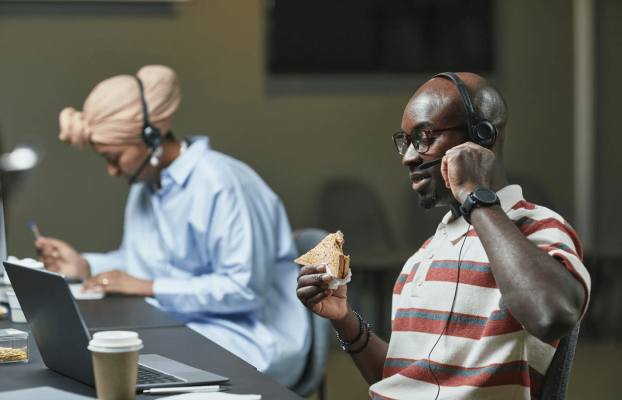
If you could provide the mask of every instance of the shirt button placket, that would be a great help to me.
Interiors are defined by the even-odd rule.
[[[431,249],[430,249],[427,255],[428,260],[428,266],[427,271],[430,268],[433,261],[434,255],[434,251]],[[425,279],[423,278],[425,277],[419,277],[416,281],[417,286],[421,287]],[[426,270],[426,274],[427,276],[427,272]]]

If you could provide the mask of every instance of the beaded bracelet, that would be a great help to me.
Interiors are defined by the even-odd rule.
[[[342,340],[338,332],[335,332],[338,340],[342,346],[348,346],[352,345],[356,343],[361,339],[363,335],[366,322],[360,315],[360,314],[355,311],[352,312],[358,317],[358,318],[360,322],[360,330],[358,335],[354,340],[350,341],[348,341]]]
[[[369,324],[355,311],[352,311],[356,314],[360,321],[361,327],[359,334],[356,339],[350,342],[342,340],[337,331],[336,334],[337,338],[340,343],[342,350],[348,354],[353,355],[361,353],[368,345],[371,339],[371,329]],[[346,348],[346,346],[349,346],[359,341],[364,333],[365,327],[367,327],[367,337],[366,342],[360,349],[353,351]]]
[[[366,342],[360,349],[353,351],[348,349],[344,346],[341,346],[343,351],[344,351],[348,354],[353,355],[361,353],[367,347],[370,342],[371,338],[371,330],[369,326],[370,325],[366,323],[367,329],[367,337]]]

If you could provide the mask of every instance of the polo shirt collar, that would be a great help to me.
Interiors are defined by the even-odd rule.
[[[195,136],[197,137],[184,138],[189,142],[187,150],[176,159],[166,168],[161,171],[161,183],[163,188],[169,184],[174,183],[179,186],[183,186],[191,174],[195,166],[206,151],[210,149],[208,138],[203,136]]]
[[[462,216],[455,221],[450,210],[444,217],[438,229],[446,228],[448,237],[453,243],[466,234],[468,226],[469,225]],[[503,211],[507,214],[519,201],[524,200],[522,193],[522,188],[518,185],[509,185],[496,192],[501,204]]]

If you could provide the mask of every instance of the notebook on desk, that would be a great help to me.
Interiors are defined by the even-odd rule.
[[[37,270],[5,262],[5,269],[10,279],[44,363],[50,369],[91,386],[95,386],[91,354],[87,347],[91,337],[65,279],[63,275],[44,270]],[[139,373],[137,390],[141,391],[147,389],[161,387],[205,385],[226,382],[228,378],[195,368],[158,355],[147,354],[139,356]]]

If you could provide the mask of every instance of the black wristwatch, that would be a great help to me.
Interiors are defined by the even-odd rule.
[[[475,206],[485,207],[489,207],[495,205],[500,204],[500,201],[496,193],[492,190],[488,188],[484,187],[478,187],[471,192],[467,197],[463,204],[460,208],[460,210],[465,220],[470,224],[470,214],[472,210]]]

